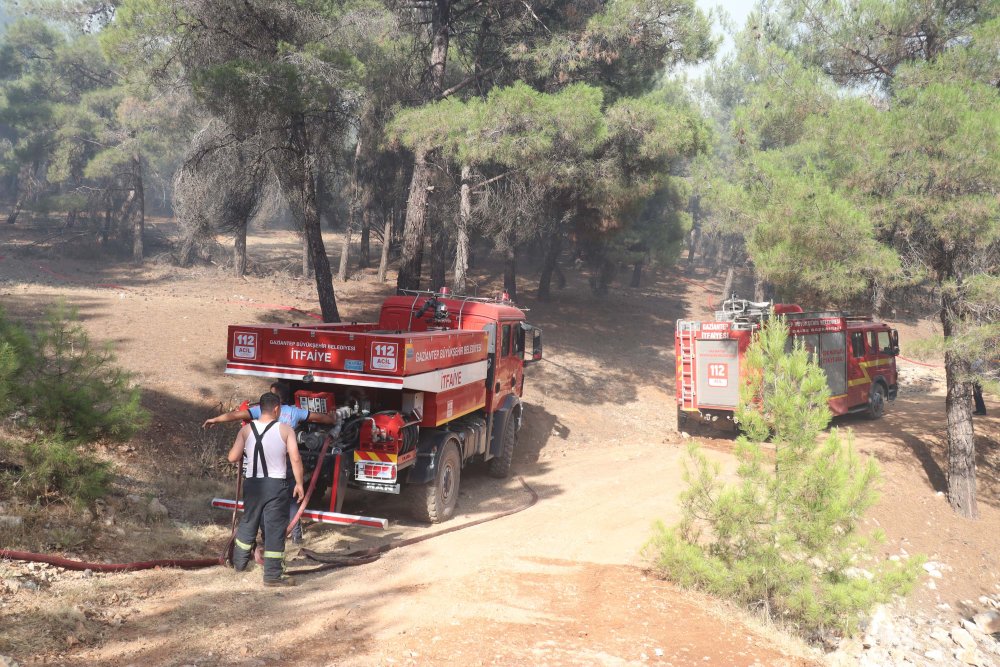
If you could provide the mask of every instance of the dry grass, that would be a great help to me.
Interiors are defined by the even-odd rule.
[[[33,605],[8,618],[0,631],[0,653],[31,655],[53,651],[79,644],[85,644],[95,641],[99,636],[99,624],[88,619],[81,606],[62,602],[54,604],[48,602],[37,606]],[[19,597],[25,593],[18,593]]]
[[[5,603],[0,610],[0,654],[19,656],[41,660],[54,657],[71,647],[100,644],[111,628],[119,626],[135,611],[129,606],[136,601],[136,595],[122,590],[120,575],[99,575],[87,576],[82,573],[64,572],[56,568],[41,565],[35,572],[28,572],[24,565],[0,562],[0,591],[7,590],[3,597]],[[16,582],[34,582],[39,590],[20,588]]]
[[[204,478],[218,478],[227,476],[231,470],[231,465],[226,461],[226,456],[233,441],[233,430],[222,427],[204,428],[197,421],[181,422],[174,427],[179,431],[181,441],[185,443],[185,448],[188,453],[191,467],[199,475]],[[227,411],[221,408],[220,412]]]

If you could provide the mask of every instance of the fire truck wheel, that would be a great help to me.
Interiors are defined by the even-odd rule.
[[[886,391],[884,387],[880,382],[875,382],[871,388],[868,404],[868,416],[872,419],[878,419],[884,414],[886,395]]]
[[[517,431],[516,426],[511,420],[515,417],[512,415],[509,419],[504,432],[501,451],[499,455],[490,460],[488,471],[490,475],[495,478],[505,478],[509,476],[511,467],[513,452],[517,442]]]
[[[461,471],[461,462],[458,449],[454,441],[448,441],[439,461],[435,478],[431,483],[416,487],[418,491],[417,496],[414,500],[413,510],[417,519],[431,523],[439,523],[450,519],[454,514],[458,499]]]

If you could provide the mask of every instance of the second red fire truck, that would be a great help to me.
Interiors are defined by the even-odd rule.
[[[744,355],[754,333],[774,315],[785,316],[789,330],[789,345],[800,340],[825,372],[831,393],[830,408],[835,415],[866,411],[873,418],[882,417],[887,401],[895,399],[899,387],[895,359],[899,352],[898,333],[888,325],[868,317],[853,316],[836,311],[804,312],[798,305],[755,302],[733,298],[725,302],[712,321],[678,320],[675,328],[676,394],[679,428],[690,418],[704,421],[731,420],[738,403]]]

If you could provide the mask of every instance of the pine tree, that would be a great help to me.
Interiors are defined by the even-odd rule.
[[[736,446],[738,481],[728,485],[719,480],[719,467],[695,446],[691,448],[692,466],[685,471],[689,487],[682,495],[683,520],[672,529],[659,525],[651,546],[663,575],[685,586],[701,588],[767,614],[809,636],[853,632],[863,612],[905,590],[915,582],[918,558],[900,566],[888,561],[878,562],[872,553],[870,539],[860,534],[861,520],[877,499],[878,466],[871,459],[863,460],[852,449],[850,434],[845,438],[836,430],[823,434],[831,419],[827,378],[805,349],[798,345],[789,350],[787,328],[781,320],[773,320],[756,335],[746,354],[746,376],[736,417],[742,432]]]
[[[0,311],[0,352],[6,350],[7,364],[11,374],[3,380],[13,388],[8,403],[24,409],[34,424],[44,431],[80,442],[89,442],[102,437],[127,440],[146,424],[149,415],[140,405],[141,393],[131,374],[117,366],[109,346],[95,345],[78,322],[74,311],[58,303],[30,330],[10,321]]]

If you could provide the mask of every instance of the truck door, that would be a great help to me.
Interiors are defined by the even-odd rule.
[[[895,397],[895,386],[897,382],[895,370],[895,348],[889,329],[870,331],[869,347],[870,345],[869,374],[872,378],[879,376],[885,380],[890,397]]]
[[[870,381],[865,364],[867,353],[865,331],[851,331],[848,341],[848,361],[847,365],[848,385],[848,398],[851,407],[867,403],[870,389]]]
[[[515,351],[517,346],[517,333],[516,328],[520,324],[515,321],[504,321],[499,324],[496,340],[495,372],[493,377],[494,409],[498,408],[503,402],[507,395],[512,392],[516,393],[520,384],[521,360]]]

